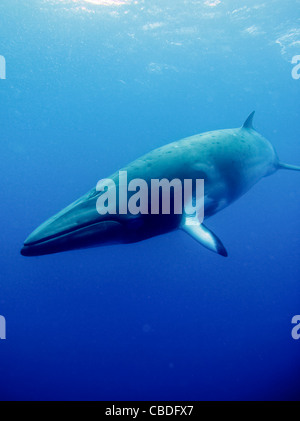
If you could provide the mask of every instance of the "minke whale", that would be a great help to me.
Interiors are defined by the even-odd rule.
[[[182,139],[158,148],[139,158],[122,169],[122,171],[127,171],[128,181],[138,178],[147,181],[154,179],[204,180],[204,216],[205,220],[225,208],[244,194],[261,179],[274,173],[280,169],[286,169],[300,171],[300,166],[291,165],[280,162],[272,144],[253,128],[253,111],[241,127],[207,132]],[[95,187],[86,194],[49,219],[32,232],[25,241],[20,253],[24,256],[36,256],[83,248],[112,244],[137,242],[178,229],[185,231],[205,247],[223,256],[227,256],[227,251],[219,238],[195,215],[192,222],[184,213],[175,215],[175,212],[154,214],[112,214],[100,215],[96,208],[97,200],[101,193]],[[118,171],[110,177],[118,185]]]

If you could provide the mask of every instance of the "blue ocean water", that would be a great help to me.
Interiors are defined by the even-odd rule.
[[[0,313],[6,320],[6,340],[0,340],[0,400],[298,400],[300,396],[300,342],[291,337],[292,317],[300,313],[300,283],[299,172],[281,171],[264,179],[238,201],[209,220],[207,224],[223,241],[229,253],[227,260],[206,250],[183,232],[175,232],[134,244],[97,248],[29,258],[19,255],[26,236],[42,222],[96,185],[97,181],[152,149],[183,137],[210,130],[239,127],[252,110],[256,110],[254,125],[275,147],[281,160],[300,165],[299,97],[300,80],[292,77],[293,57],[300,54],[299,1],[283,0],[200,0],[34,0],[30,1],[2,0],[0,4],[0,53],[6,61],[6,79],[0,79],[1,192]]]

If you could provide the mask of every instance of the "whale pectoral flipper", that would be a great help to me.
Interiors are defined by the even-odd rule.
[[[201,244],[208,249],[213,251],[223,256],[227,257],[228,255],[227,251],[219,238],[211,231],[204,225],[199,223],[195,218],[189,219],[191,218],[186,218],[184,222],[181,226],[182,229],[190,235],[197,241]]]

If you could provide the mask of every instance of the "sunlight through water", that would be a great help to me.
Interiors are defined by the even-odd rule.
[[[110,6],[118,6],[131,3],[131,0],[82,0],[86,3],[87,3],[95,5]]]

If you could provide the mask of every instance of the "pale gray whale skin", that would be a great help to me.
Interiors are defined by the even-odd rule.
[[[127,171],[128,181],[137,178],[149,181],[153,179],[204,179],[204,219],[208,218],[226,207],[245,193],[262,178],[272,174],[279,169],[288,169],[300,171],[300,167],[281,163],[271,143],[252,127],[253,111],[240,128],[211,131],[185,138],[154,150],[131,163],[121,170]],[[149,215],[100,215],[96,209],[96,202],[101,192],[95,188],[39,226],[25,241],[20,253],[25,256],[32,256],[48,254],[75,249],[111,244],[136,242],[180,228],[184,230],[204,246],[220,255],[227,256],[227,251],[217,236],[205,226],[197,222],[196,217],[193,225],[188,224],[184,215],[169,214]],[[109,177],[118,184],[118,172]]]

